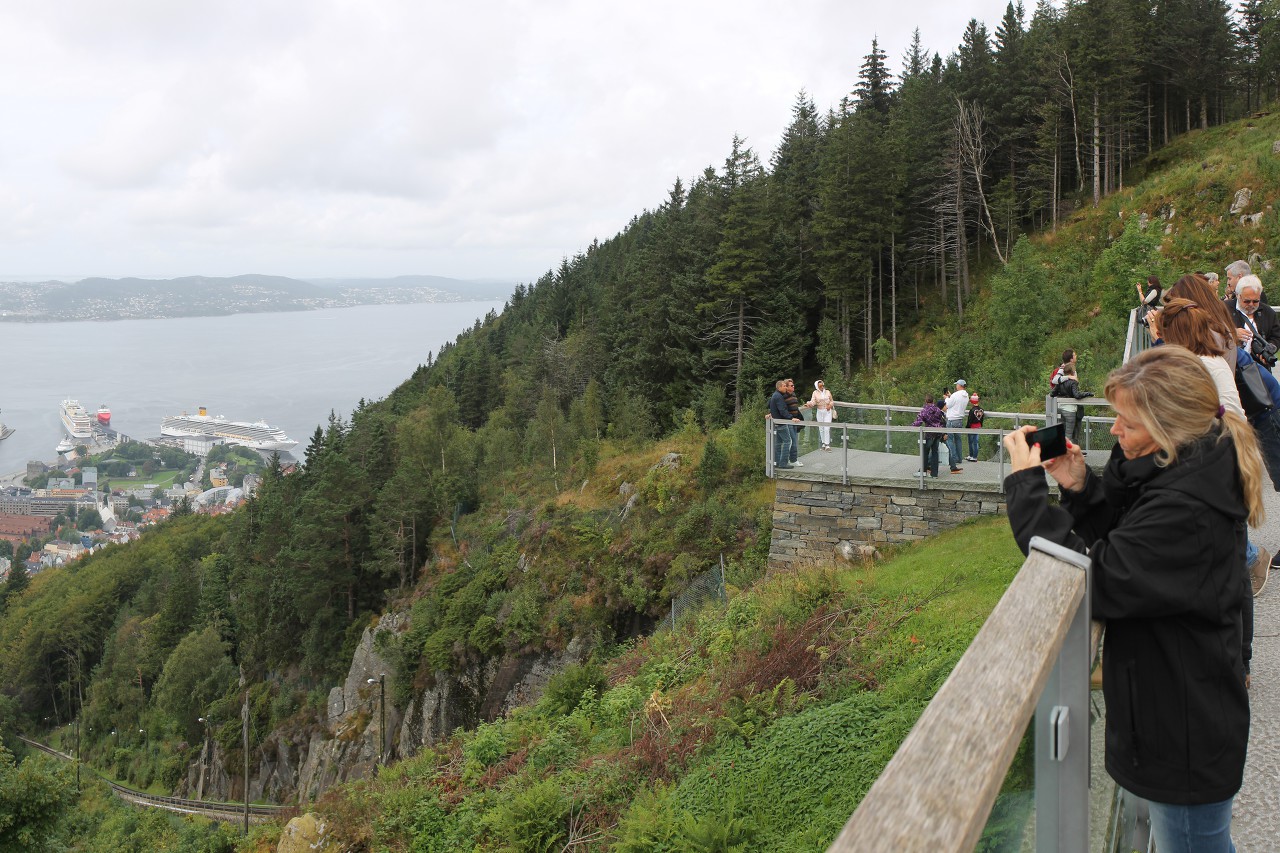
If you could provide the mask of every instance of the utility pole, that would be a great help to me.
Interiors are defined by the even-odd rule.
[[[244,794],[243,831],[246,838],[249,832],[249,691],[242,666],[241,670],[240,683],[244,690],[244,698],[242,708],[242,743],[244,778]]]
[[[385,708],[385,674],[380,674],[377,680],[379,687],[379,707],[380,715],[378,761],[379,765],[385,765],[385,746],[386,742],[385,725],[386,721]],[[370,685],[375,683],[375,679],[369,678],[366,683]]]

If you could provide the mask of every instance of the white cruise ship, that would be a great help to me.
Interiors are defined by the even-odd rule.
[[[162,418],[161,435],[175,437],[206,437],[222,439],[228,443],[246,446],[254,449],[288,451],[297,446],[298,442],[289,438],[282,430],[262,422],[241,422],[229,421],[221,416],[209,416],[205,407],[200,407],[197,415],[183,414]]]
[[[75,400],[66,399],[62,402],[60,411],[62,424],[69,436],[74,439],[88,439],[92,437],[92,424],[89,413]]]

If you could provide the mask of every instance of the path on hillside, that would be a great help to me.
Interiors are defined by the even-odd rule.
[[[1272,853],[1280,849],[1280,573],[1275,573],[1262,593],[1255,601],[1255,632],[1253,645],[1250,736],[1243,788],[1236,798],[1233,811],[1233,835],[1240,853]],[[1272,490],[1270,480],[1264,479],[1264,501],[1268,516],[1261,530],[1250,533],[1252,539],[1275,553],[1280,546],[1280,494]]]

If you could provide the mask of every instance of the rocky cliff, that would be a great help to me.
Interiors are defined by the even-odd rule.
[[[284,804],[310,802],[335,784],[369,776],[376,770],[381,750],[388,763],[411,755],[448,737],[453,731],[497,718],[516,707],[537,701],[552,675],[584,658],[583,644],[575,639],[563,653],[495,658],[459,673],[436,672],[433,686],[414,695],[405,709],[396,706],[390,688],[397,672],[378,652],[378,635],[384,632],[401,633],[410,627],[406,613],[388,613],[363,634],[343,683],[330,689],[324,723],[305,730],[282,728],[272,732],[251,755],[249,799]],[[231,801],[243,799],[240,767],[228,765],[226,755],[214,744],[209,744],[188,770],[187,777],[176,794]]]

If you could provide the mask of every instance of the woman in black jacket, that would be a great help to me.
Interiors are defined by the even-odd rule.
[[[1110,374],[1104,392],[1115,411],[1117,444],[1101,478],[1088,469],[1077,446],[1042,464],[1062,489],[1061,507],[1050,505],[1038,447],[1026,445],[1027,427],[1006,437],[1013,472],[1005,481],[1011,527],[1024,553],[1034,534],[1089,554],[1092,563],[1091,604],[1093,616],[1106,622],[1103,686],[1107,709],[1105,741],[1107,771],[1124,789],[1151,802],[1152,829],[1159,851],[1230,851],[1231,803],[1242,782],[1249,726],[1249,709],[1241,649],[1242,611],[1250,592],[1244,569],[1246,523],[1261,522],[1261,459],[1248,422],[1220,406],[1214,382],[1198,358],[1182,347],[1169,345],[1148,350]]]

